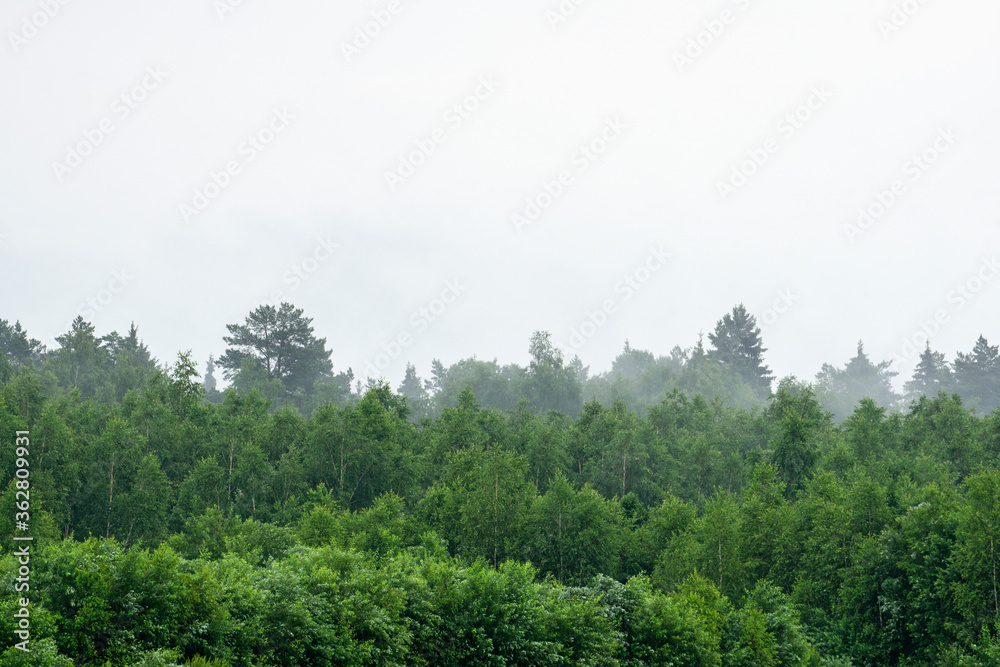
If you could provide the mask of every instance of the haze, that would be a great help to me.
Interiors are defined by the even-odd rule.
[[[606,370],[625,341],[658,354],[692,345],[737,303],[743,302],[764,328],[765,359],[775,374],[811,380],[824,362],[843,365],[861,338],[872,360],[895,358],[900,383],[912,372],[922,331],[949,358],[996,334],[998,209],[1000,86],[999,4],[983,0],[794,2],[568,2],[463,2],[424,0],[354,3],[183,0],[167,3],[5,2],[0,67],[0,256],[8,276],[0,317],[15,320],[50,347],[78,314],[96,325],[98,336],[132,323],[162,363],[191,348],[199,364],[224,351],[226,329],[264,301],[289,301],[302,308],[331,348],[334,371],[371,369],[398,385],[409,360],[425,378],[432,357],[449,364],[472,355],[525,364],[531,332],[547,329],[570,358],[577,353],[594,373]]]

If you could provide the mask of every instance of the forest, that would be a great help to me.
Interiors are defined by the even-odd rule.
[[[891,362],[870,359],[859,341],[856,356],[839,364],[824,364],[813,379],[776,378],[766,364],[760,326],[741,304],[722,316],[705,339],[659,356],[625,343],[609,371],[593,374],[580,358],[566,359],[545,330],[530,336],[524,366],[472,358],[446,365],[434,359],[424,379],[411,364],[400,386],[333,367],[336,356],[300,308],[284,303],[258,308],[227,328],[220,357],[197,361],[186,351],[163,363],[152,355],[134,323],[127,334],[98,332],[80,316],[49,350],[16,321],[0,320],[0,425],[5,482],[0,500],[0,600],[5,638],[1,665],[404,665],[751,666],[1000,665],[1000,470],[1000,353],[982,335],[950,360],[927,344],[912,376],[897,393]],[[19,466],[30,470],[30,591],[17,586],[25,567],[16,550]],[[22,599],[30,599],[30,652],[15,648]],[[30,432],[30,447],[18,449],[18,432]]]

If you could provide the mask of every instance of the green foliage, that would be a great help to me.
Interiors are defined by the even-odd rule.
[[[532,336],[528,367],[465,359],[448,368],[436,361],[425,384],[411,365],[398,393],[382,380],[350,393],[351,371],[334,378],[325,369],[311,386],[275,356],[272,371],[246,347],[231,388],[212,397],[189,352],[160,370],[132,327],[128,336],[99,335],[81,320],[45,355],[20,328],[0,321],[0,466],[8,475],[0,496],[0,533],[11,534],[20,491],[13,431],[30,430],[32,657],[10,648],[0,656],[2,664],[159,665],[341,664],[352,665],[996,665],[999,660],[996,544],[1000,542],[1000,414],[981,416],[991,385],[971,381],[994,357],[984,339],[956,361],[953,394],[930,391],[947,383],[942,357],[929,352],[907,411],[895,412],[879,389],[892,373],[860,355],[813,387],[787,377],[768,395],[756,370],[741,376],[741,349],[762,351],[750,317],[736,312],[714,333],[712,352],[699,346],[661,358],[627,344],[608,373],[591,377],[579,358],[567,364],[544,331]],[[10,647],[19,563],[9,540],[0,547],[0,607]]]
[[[544,573],[550,573],[563,583],[581,586],[596,575],[602,573],[614,574],[617,570],[616,558],[618,550],[619,519],[612,505],[589,487],[575,492],[564,476],[559,473],[545,495],[536,497],[527,521],[527,535],[531,536],[526,550],[530,561]]]
[[[745,382],[760,396],[768,396],[774,377],[767,366],[763,364],[762,354],[767,350],[762,345],[759,328],[754,317],[748,314],[743,304],[739,304],[716,324],[715,331],[709,334],[709,338],[714,348],[711,355]]]
[[[312,388],[316,381],[332,377],[332,366],[325,338],[316,338],[313,334],[312,319],[303,316],[303,310],[282,302],[280,306],[262,305],[250,313],[243,324],[226,325],[230,335],[223,338],[229,346],[218,362],[228,380],[243,372],[252,373],[254,369],[262,369],[270,379],[277,380],[288,393]]]
[[[818,458],[818,450],[815,438],[829,418],[823,411],[809,386],[796,384],[791,377],[781,382],[773,401],[768,407],[766,415],[774,424],[778,435],[777,441],[772,445],[772,460],[779,473],[788,493],[793,494],[805,485]]]
[[[891,386],[892,378],[898,374],[890,369],[891,361],[872,363],[864,351],[863,343],[859,340],[856,357],[850,359],[842,370],[825,363],[816,377],[816,395],[820,403],[833,413],[834,418],[839,421],[851,414],[858,402],[864,398],[870,398],[881,407],[893,407],[899,398]]]
[[[0,319],[0,358],[14,370],[39,366],[46,348],[36,339],[30,339],[18,320],[12,327],[7,320]]]
[[[525,389],[529,401],[534,407],[543,412],[552,410],[574,417],[582,407],[581,386],[575,370],[571,366],[564,365],[562,352],[555,348],[551,342],[551,333],[538,331],[532,335],[529,351],[531,356],[526,379]]]
[[[1000,523],[1000,471],[993,469],[976,475],[966,480],[967,502],[959,512],[954,557],[956,568],[963,578],[955,584],[955,593],[959,609],[968,622],[970,635],[983,626],[995,624],[1000,616]]]
[[[1000,347],[990,346],[983,336],[979,337],[973,349],[970,353],[957,353],[954,363],[954,376],[956,389],[964,396],[968,398],[969,403],[984,413],[993,412],[1000,404]]]

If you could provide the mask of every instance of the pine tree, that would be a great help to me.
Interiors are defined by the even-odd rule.
[[[6,356],[12,367],[16,368],[36,366],[40,364],[45,353],[45,346],[35,339],[29,339],[26,333],[18,320],[12,327],[6,320],[0,319],[0,353]]]
[[[230,324],[226,326],[231,335],[223,338],[230,346],[219,360],[218,365],[223,368],[226,379],[233,379],[241,370],[245,362],[249,361],[258,366],[272,378],[280,381],[289,394],[298,389],[310,391],[316,382],[332,379],[332,366],[325,338],[316,338],[313,334],[312,319],[303,316],[303,311],[288,303],[281,303],[278,308],[268,305],[261,306],[248,315],[244,325]]]
[[[817,375],[816,394],[823,406],[832,411],[838,420],[844,419],[852,413],[856,405],[864,398],[871,398],[882,407],[893,407],[899,398],[892,387],[891,381],[898,373],[889,369],[892,361],[883,361],[874,365],[864,351],[863,342],[859,340],[856,354],[842,370],[825,363]]]
[[[915,399],[922,395],[933,398],[941,391],[949,392],[952,387],[953,379],[950,367],[945,361],[944,354],[939,352],[935,352],[931,350],[928,342],[915,369],[911,380],[905,384],[905,388],[910,398]]]
[[[203,385],[207,393],[215,391],[217,383],[214,374],[215,364],[213,355],[210,355],[206,365],[206,372]]]
[[[415,367],[408,362],[406,368],[404,379],[398,388],[397,393],[411,402],[415,400],[424,398],[426,395],[426,391],[421,380],[417,375]]]
[[[983,412],[991,412],[1000,405],[1000,357],[997,346],[990,346],[985,338],[980,335],[973,350],[969,354],[957,353],[954,363],[954,372],[956,388],[969,403]]]
[[[714,332],[709,334],[710,341],[714,348],[710,355],[727,367],[748,384],[761,396],[768,394],[774,377],[767,366],[763,364],[762,354],[767,350],[762,347],[761,332],[754,317],[748,314],[742,303],[733,308],[732,313],[726,314],[717,324]]]
[[[644,350],[636,349],[631,347],[629,341],[626,339],[623,350],[612,363],[612,374],[621,375],[630,378],[637,378],[645,370],[655,365],[655,359],[651,352]]]
[[[589,365],[585,366],[578,355],[574,355],[574,358],[569,362],[569,367],[573,369],[576,375],[577,379],[581,384],[586,382],[589,377]]]
[[[447,374],[447,370],[444,366],[441,361],[437,359],[433,359],[431,363],[431,372],[432,378],[424,381],[424,385],[427,392],[435,394],[441,392],[444,388],[444,384]]]

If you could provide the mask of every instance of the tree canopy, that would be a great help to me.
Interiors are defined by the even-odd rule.
[[[761,332],[756,323],[756,318],[748,313],[741,302],[717,322],[714,332],[708,335],[713,348],[711,356],[737,375],[760,395],[765,397],[769,392],[774,377],[763,361],[763,354],[766,350],[762,345]]]
[[[613,667],[656,665],[996,665],[1000,660],[1000,471],[1000,410],[985,413],[990,368],[996,351],[983,338],[951,364],[927,347],[904,402],[891,394],[889,365],[870,361],[861,346],[844,368],[827,367],[816,384],[785,376],[765,398],[702,343],[661,356],[626,345],[607,372],[590,375],[578,358],[567,364],[544,330],[529,338],[523,365],[475,359],[433,363],[426,383],[411,363],[397,391],[378,378],[352,388],[350,372],[290,392],[249,350],[227,389],[212,387],[212,359],[202,380],[191,351],[160,367],[132,325],[128,335],[102,334],[79,317],[51,350],[15,363],[16,346],[0,354],[0,465],[8,473],[0,495],[0,533],[17,534],[15,519],[30,490],[32,656],[8,647],[3,664],[96,665],[601,665]],[[14,645],[22,563],[9,539],[0,543],[0,600],[9,647]],[[23,457],[30,457],[30,480],[13,475]],[[27,454],[14,445],[17,431],[28,431]]]
[[[224,369],[224,378],[233,379],[244,367],[245,362],[249,361],[265,371],[269,377],[280,382],[288,393],[311,389],[317,381],[327,380],[332,377],[331,352],[326,349],[326,339],[314,336],[311,318],[303,317],[303,310],[283,301],[278,307],[270,305],[262,305],[250,313],[243,324],[227,324],[230,334],[223,339],[229,346],[218,360],[218,366]]]

